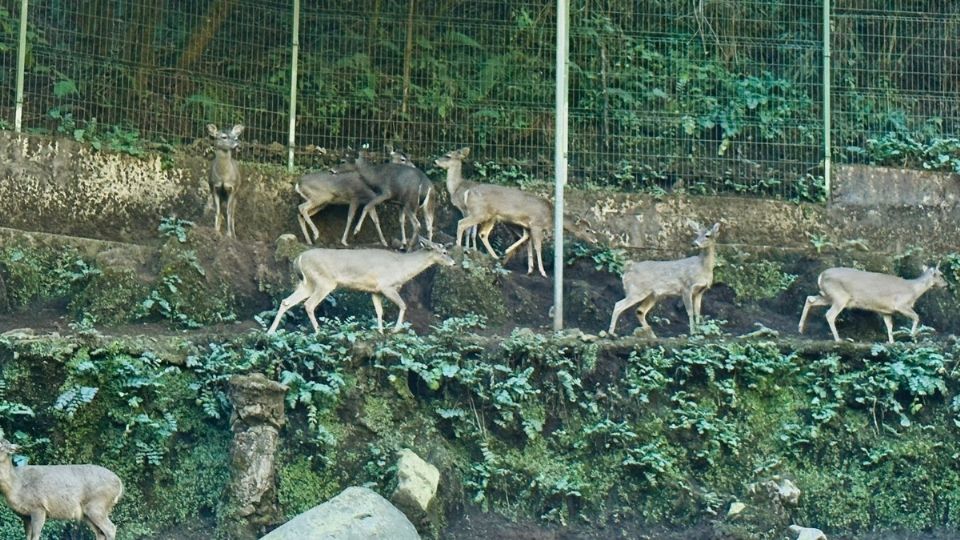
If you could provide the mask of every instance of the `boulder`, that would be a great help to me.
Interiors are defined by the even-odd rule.
[[[437,492],[440,476],[439,469],[422,459],[410,449],[404,449],[399,452],[399,459],[397,464],[398,476],[398,486],[390,499],[413,520],[418,522],[426,513]]]
[[[261,540],[420,540],[417,531],[404,514],[375,492],[363,487],[350,487],[328,501],[294,518],[261,538]]]
[[[826,535],[821,530],[814,528],[803,527],[795,525],[791,525],[788,530],[798,535],[796,540],[827,540]]]

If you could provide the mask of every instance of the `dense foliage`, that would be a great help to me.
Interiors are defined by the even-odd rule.
[[[574,182],[633,190],[749,193],[803,200],[822,199],[822,32],[820,1],[689,2],[676,0],[639,3],[616,1],[571,3],[571,171]],[[334,149],[362,142],[399,144],[422,160],[454,145],[471,144],[479,160],[519,166],[526,177],[546,178],[552,162],[555,26],[554,5],[529,2],[411,3],[394,0],[304,4],[300,32],[297,127],[298,142]],[[145,143],[164,145],[202,138],[204,123],[245,122],[262,153],[257,159],[284,159],[269,143],[285,144],[288,123],[292,19],[288,3],[210,0],[171,7],[143,0],[100,0],[84,3],[52,2],[31,6],[27,76],[27,127],[59,132],[98,147],[140,154]],[[923,2],[901,6],[894,18],[857,2],[834,4],[834,152],[840,160],[958,170],[956,83],[957,43],[946,39],[960,18],[957,7],[950,2]],[[0,54],[3,65],[15,65],[17,13],[0,8],[0,31],[6,39]],[[12,106],[13,69],[0,73],[0,85]],[[298,159],[309,166],[317,154],[304,151]]]

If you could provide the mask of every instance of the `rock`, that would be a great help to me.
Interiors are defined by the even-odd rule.
[[[814,528],[803,527],[796,525],[791,525],[789,528],[790,531],[798,535],[796,540],[827,540],[826,535],[821,530]]]
[[[727,515],[728,517],[732,517],[738,515],[746,509],[746,505],[741,502],[733,502],[730,506]]]
[[[399,459],[397,464],[398,474],[398,486],[390,499],[412,520],[419,521],[426,513],[437,492],[440,475],[438,468],[423,460],[411,450],[405,448],[399,452]]]
[[[403,514],[382,497],[369,489],[360,487],[350,487],[328,501],[294,518],[261,538],[261,540],[419,540],[419,536],[415,528]]]
[[[801,493],[799,489],[790,479],[782,478],[776,485],[776,492],[779,499],[782,504],[791,506],[795,506],[798,504]]]

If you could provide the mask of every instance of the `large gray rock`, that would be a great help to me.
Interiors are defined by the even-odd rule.
[[[419,535],[406,516],[378,494],[366,488],[358,487],[350,487],[332,499],[294,518],[265,536],[260,540],[419,540]]]

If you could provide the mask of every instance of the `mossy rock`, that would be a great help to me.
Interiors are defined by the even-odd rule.
[[[465,254],[460,265],[452,267],[439,267],[435,275],[431,298],[432,311],[441,319],[464,316],[471,313],[483,316],[491,325],[499,324],[506,319],[507,309],[502,290],[502,271],[495,260],[483,254]]]
[[[101,324],[117,324],[131,322],[137,319],[140,314],[140,305],[148,294],[148,287],[132,268],[111,268],[103,268],[71,301],[67,309],[79,320],[88,319]]]

